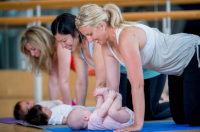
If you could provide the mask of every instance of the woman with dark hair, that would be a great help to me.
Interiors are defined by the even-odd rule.
[[[68,13],[64,13],[60,15],[52,22],[51,28],[53,35],[54,35],[57,42],[62,45],[62,47],[72,51],[71,52],[74,56],[76,68],[77,78],[75,87],[76,93],[76,98],[77,104],[80,104],[85,105],[85,101],[87,92],[88,76],[88,65],[94,69],[95,69],[96,80],[95,84],[95,88],[100,87],[105,87],[106,85],[106,75],[105,71],[104,62],[101,50],[101,46],[94,44],[97,42],[93,42],[89,43],[87,40],[75,26],[75,20],[76,16],[73,15]],[[120,81],[120,85],[118,91],[122,94],[123,100],[122,105],[126,107],[126,98],[125,100],[126,92],[126,69],[121,64],[120,67],[121,76],[119,79]]]
[[[105,77],[105,73],[103,57],[101,51],[101,46],[99,45],[93,44],[97,42],[93,42],[89,43],[85,37],[79,32],[75,26],[75,16],[71,14],[67,13],[64,13],[60,15],[52,22],[51,29],[54,36],[56,40],[61,47],[62,44],[63,49],[67,50],[73,54],[75,60],[76,72],[77,77],[76,78],[75,90],[76,92],[76,100],[77,104],[84,105],[85,105],[86,95],[87,95],[88,79],[88,65],[92,67],[95,71],[96,78],[95,87],[105,87],[106,81]],[[69,54],[67,56],[63,56],[63,58],[68,58]]]

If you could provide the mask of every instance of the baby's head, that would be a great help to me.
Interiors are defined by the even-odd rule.
[[[23,100],[25,101],[21,101],[17,102],[14,108],[14,109],[13,113],[15,118],[19,120],[20,120],[24,119],[27,114],[29,109],[30,109],[35,105],[37,104],[33,101],[29,101]]]
[[[52,111],[47,107],[43,107],[40,105],[36,105],[34,106],[29,110],[27,116],[26,114],[26,119],[25,119],[28,123],[36,125],[46,125],[48,124],[48,120],[49,120],[52,114]]]
[[[78,108],[73,109],[70,113],[67,118],[67,124],[69,127],[70,128],[73,130],[82,130],[87,129],[89,118],[92,113],[91,111],[78,107]]]

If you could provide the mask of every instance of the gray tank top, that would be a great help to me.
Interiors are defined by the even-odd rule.
[[[144,30],[146,34],[147,38],[147,40],[144,46],[140,51],[140,54],[143,68],[158,72],[163,74],[174,75],[180,75],[183,73],[184,69],[189,63],[195,52],[195,47],[199,47],[197,46],[200,45],[200,37],[196,35],[190,34],[182,33],[171,35],[167,35],[161,32],[157,29],[155,28],[151,28],[145,25],[141,24],[136,24],[135,26],[140,28]],[[119,42],[119,36],[121,32],[124,29],[118,28],[120,29],[116,31],[117,43]],[[124,25],[127,26],[132,26],[134,25]]]

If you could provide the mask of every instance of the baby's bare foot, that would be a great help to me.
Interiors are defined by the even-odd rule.
[[[115,98],[117,94],[114,90],[110,90],[109,93],[108,97],[114,99]]]
[[[101,88],[96,88],[93,93],[94,96],[100,96],[102,95],[107,91],[109,90],[105,87]]]

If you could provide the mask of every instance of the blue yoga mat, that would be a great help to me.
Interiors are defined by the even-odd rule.
[[[141,132],[145,132],[160,131],[168,131],[183,130],[200,130],[200,126],[196,126],[194,127],[190,126],[187,124],[183,124],[179,125],[174,123],[175,122],[163,122],[161,123],[144,123],[144,124],[143,128]],[[74,131],[69,128],[46,128],[43,130],[46,130],[54,132],[69,132]],[[103,131],[101,132],[112,132],[112,130],[105,130]],[[82,130],[80,130],[85,132],[89,130]],[[96,132],[100,132],[100,131],[96,131]]]

